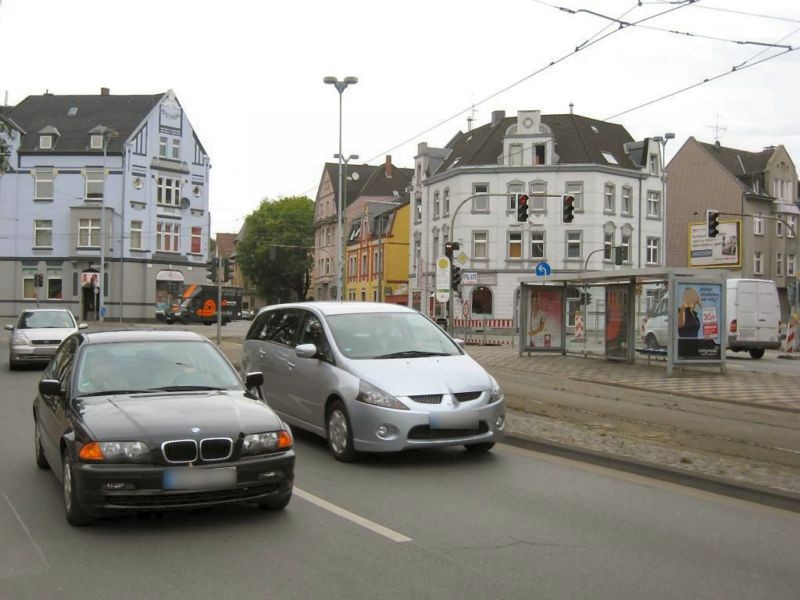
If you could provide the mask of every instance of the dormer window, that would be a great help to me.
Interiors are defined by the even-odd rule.
[[[40,135],[39,140],[39,149],[44,150],[49,150],[53,148],[53,135]]]
[[[90,134],[90,149],[96,150],[103,149],[103,136],[100,134]]]

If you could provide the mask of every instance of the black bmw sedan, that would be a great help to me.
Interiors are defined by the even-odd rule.
[[[33,407],[36,463],[42,469],[50,468],[62,483],[66,518],[71,525],[86,525],[95,517],[127,511],[184,509],[251,501],[266,509],[283,509],[292,496],[295,457],[290,429],[266,404],[249,391],[259,389],[263,379],[262,373],[250,373],[244,383],[223,354],[206,338],[188,331],[127,330],[72,334],[60,346],[43,375]]]

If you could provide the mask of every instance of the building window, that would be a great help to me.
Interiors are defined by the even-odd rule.
[[[623,186],[621,193],[621,211],[623,215],[630,215],[633,213],[632,208],[632,188],[629,186]]]
[[[581,259],[582,257],[582,232],[578,231],[571,231],[567,233],[566,243],[567,241],[567,251],[566,256],[568,260]]]
[[[649,169],[650,175],[656,176],[659,174],[658,163],[659,163],[658,158],[658,154],[649,154]]]
[[[546,255],[545,252],[545,231],[541,230],[539,231],[533,231],[531,234],[531,259],[544,259]]]
[[[34,170],[35,182],[35,200],[52,200],[54,195],[54,170],[51,168],[38,168]]]
[[[775,268],[776,276],[783,276],[783,253],[776,253],[776,261]]]
[[[49,150],[53,147],[52,143],[53,137],[50,135],[41,135],[39,138],[39,150]]]
[[[472,296],[472,310],[473,314],[488,315],[492,315],[493,305],[493,300],[491,291],[488,287],[480,286],[473,289]]]
[[[647,195],[647,217],[654,218],[660,218],[661,214],[661,194],[657,191],[648,190]]]
[[[180,202],[180,191],[181,183],[179,179],[159,177],[157,183],[157,204],[165,206],[179,206]]]
[[[530,191],[529,206],[532,212],[546,212],[547,203],[546,203],[547,183],[542,181],[535,181],[530,184]]]
[[[522,259],[522,232],[509,232],[508,237],[508,242],[507,257],[510,259]]]
[[[54,270],[48,269],[47,274],[47,298],[51,300],[57,300],[62,299],[63,291],[63,279],[60,270]]]
[[[104,188],[105,174],[103,169],[85,169],[85,198],[88,200],[101,200],[104,196]]]
[[[604,243],[603,252],[604,260],[609,261],[613,260],[614,232],[604,232]]]
[[[379,251],[377,248],[373,250],[373,262],[372,266],[373,276],[377,276],[380,272],[379,263]]]
[[[507,187],[508,197],[508,201],[507,212],[515,214],[517,210],[517,202],[518,194],[524,194],[524,184],[520,183],[510,183]]]
[[[754,274],[759,275],[763,275],[763,253],[759,251],[754,252],[753,270]]]
[[[522,144],[509,144],[509,162],[510,166],[522,166],[523,150]]]
[[[756,213],[753,217],[753,231],[754,235],[764,235],[764,219],[762,213]]]
[[[349,275],[352,279],[357,273],[356,269],[357,267],[357,261],[355,256],[351,256],[350,258],[349,256]]]
[[[378,302],[378,291],[377,289],[373,289],[373,302]]]
[[[608,214],[614,214],[615,210],[615,186],[607,182],[604,187],[604,212]]]
[[[797,216],[793,215],[788,215],[790,216],[786,216],[787,225],[786,230],[786,234],[787,238],[795,238],[797,231]]]
[[[330,245],[332,244],[332,240],[333,230],[332,228],[326,228],[325,232],[326,238],[326,245]]]
[[[97,150],[103,149],[103,134],[90,134],[90,149]]]
[[[142,249],[142,230],[143,222],[139,220],[131,221],[130,228],[130,243],[131,249]]]
[[[172,159],[176,160],[180,160],[180,139],[172,139]]]
[[[776,222],[776,237],[783,237],[783,222],[779,220],[777,221]]]
[[[654,237],[648,237],[646,244],[646,260],[647,264],[652,265],[660,263],[660,238]]]
[[[415,198],[414,205],[414,223],[422,223],[422,198]]]
[[[366,253],[361,255],[361,267],[359,275],[362,277],[367,277],[368,273],[368,257]]]
[[[191,227],[191,253],[197,254],[201,254],[202,231],[202,227],[196,226]]]
[[[360,298],[362,302],[366,302],[366,290],[363,288],[362,287],[360,294]]]
[[[414,260],[414,264],[412,270],[414,272],[419,276],[423,274],[417,272],[418,267],[421,271],[420,259],[421,259],[421,240],[415,240],[414,245],[414,255],[413,253]]]
[[[37,290],[35,286],[35,279],[37,274],[35,269],[24,269],[22,274],[23,278],[23,299],[35,299],[37,296]]]
[[[473,259],[488,259],[488,233],[484,231],[472,232],[472,255]]]
[[[79,219],[79,232],[78,247],[94,247],[96,248],[100,246],[100,219]]]
[[[449,189],[445,188],[443,192],[443,216],[448,216],[450,212],[450,202]]]
[[[325,258],[324,263],[324,271],[325,275],[330,275],[331,273],[331,259],[329,258]]]
[[[434,192],[433,211],[433,218],[438,220],[440,212],[440,196],[438,191]]]
[[[796,267],[795,254],[787,254],[787,267],[786,272],[787,276],[791,277],[795,275]]]
[[[576,212],[584,210],[583,199],[583,182],[566,182],[565,194],[574,196],[574,201],[573,206]]]
[[[627,263],[632,260],[631,256],[631,252],[632,234],[623,232],[621,235],[621,243],[623,259],[623,262]]]
[[[52,239],[53,233],[52,224],[52,220],[34,220],[34,247],[39,248],[52,248]]]
[[[473,201],[473,206],[472,208],[473,212],[489,212],[489,196],[474,198]],[[489,194],[489,188],[488,184],[482,183],[474,184],[472,190],[473,195],[478,194]]]
[[[157,224],[156,247],[156,251],[171,252],[180,252],[180,224],[166,221],[159,221]]]
[[[533,147],[533,165],[544,165],[546,156],[546,148],[545,144],[535,144]]]
[[[159,157],[167,158],[168,141],[167,137],[161,136],[159,146]]]

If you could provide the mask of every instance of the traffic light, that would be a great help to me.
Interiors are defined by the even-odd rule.
[[[445,255],[452,261],[455,251],[460,249],[460,244],[457,242],[445,242]]]
[[[459,291],[461,283],[462,277],[462,271],[461,267],[454,263],[451,263],[451,287],[454,292]]]
[[[216,283],[218,275],[218,266],[216,258],[212,258],[207,264],[206,268],[207,272],[207,277],[211,282]]]
[[[44,278],[43,274],[36,274],[36,278],[35,280],[36,284],[35,287],[40,287],[38,288],[44,287]]]
[[[570,195],[564,195],[563,198],[563,215],[562,219],[564,223],[571,223],[574,219],[574,196]]]
[[[522,194],[517,194],[517,222],[528,222],[528,202],[529,198],[528,195]]]
[[[719,222],[719,218],[720,212],[714,209],[710,209],[706,211],[707,221],[707,236],[710,238],[715,238],[718,234]]]
[[[624,257],[624,247],[618,246],[613,248],[614,254],[614,259],[615,265],[622,265]]]
[[[233,263],[232,259],[228,258],[222,258],[222,276],[221,281],[228,282],[232,280],[233,276],[232,272],[233,270]]]

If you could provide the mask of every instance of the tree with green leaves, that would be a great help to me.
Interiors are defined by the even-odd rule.
[[[0,120],[0,176],[7,171],[9,167],[8,158],[8,143],[5,136],[11,136],[11,129],[7,124]]]
[[[309,286],[314,240],[313,220],[314,216],[314,202],[306,196],[294,196],[274,200],[264,199],[256,210],[246,218],[243,236],[236,249],[236,262],[243,274],[255,287],[260,295],[271,303],[282,301],[293,301],[305,299]]]

